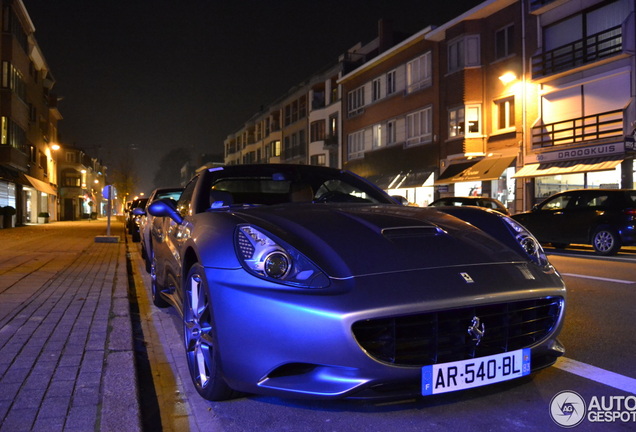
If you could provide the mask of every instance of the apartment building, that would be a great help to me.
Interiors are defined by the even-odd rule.
[[[545,197],[564,189],[601,187],[634,188],[634,147],[636,124],[635,90],[636,84],[634,2],[630,0],[487,0],[444,24],[428,27],[409,37],[396,36],[385,21],[379,24],[378,38],[365,45],[358,44],[347,53],[339,78],[295,88],[299,93],[286,95],[275,107],[282,121],[282,162],[323,164],[327,156],[320,153],[338,141],[340,165],[370,179],[392,194],[401,195],[417,205],[425,205],[437,197],[475,195],[498,198],[513,212],[525,211]],[[340,123],[321,110],[311,111],[318,100],[337,88],[342,96],[331,109],[339,115]],[[241,163],[245,147],[226,141],[226,161]],[[309,102],[308,121],[304,116],[304,94]],[[309,130],[309,146],[304,145],[307,122]],[[335,127],[326,133],[323,120]]]
[[[499,199],[513,212],[517,210],[514,179],[515,165],[524,135],[524,118],[533,109],[524,103],[529,91],[523,87],[524,51],[522,34],[529,31],[524,21],[523,2],[512,0],[494,0],[485,2],[450,21],[434,29],[426,35],[427,40],[439,44],[440,60],[436,65],[435,72],[441,76],[438,111],[440,126],[440,144],[439,175],[435,182],[440,196],[486,196]]]
[[[229,135],[224,142],[224,162],[228,165],[255,163],[281,163],[282,141],[281,104],[275,103],[263,109],[244,124],[240,129]]]
[[[338,82],[345,70],[357,67],[365,56],[364,48],[359,43],[332,64],[315,73],[308,79],[292,87],[286,94],[263,108],[236,131],[224,140],[225,164],[269,163],[312,164],[340,168],[342,164],[341,151],[341,125],[342,121],[341,106],[341,91]]]
[[[517,177],[522,180],[527,202],[533,203],[558,191],[575,188],[634,188],[634,132],[636,125],[636,108],[635,99],[636,79],[635,46],[636,42],[634,2],[630,0],[539,1],[533,0],[527,5],[538,26],[536,49],[529,52],[529,81],[538,88],[537,117],[532,119]]]
[[[378,39],[371,43],[377,45],[378,53],[362,65],[343,76],[340,82],[345,97],[343,101],[343,167],[369,179],[392,194],[404,196],[409,202],[419,205],[426,205],[434,199],[434,178],[438,170],[440,133],[437,108],[439,97],[439,74],[434,73],[434,66],[439,60],[438,44],[425,39],[431,28],[427,28],[396,44],[387,43],[383,38],[394,33],[385,29],[386,23],[380,22]]]
[[[59,220],[76,220],[92,218],[106,215],[106,203],[102,196],[102,192],[105,185],[105,174],[106,167],[102,165],[99,159],[91,157],[81,149],[67,146],[60,146],[56,151],[57,163],[59,170],[58,196],[59,204]]]
[[[52,218],[56,218],[57,172],[53,147],[57,142],[57,123],[62,118],[57,107],[57,97],[52,91],[55,81],[34,36],[35,29],[22,0],[2,0],[0,4],[2,31],[0,42],[1,77],[0,82],[0,207],[12,207],[15,211],[15,224],[36,223],[39,215],[48,213]]]

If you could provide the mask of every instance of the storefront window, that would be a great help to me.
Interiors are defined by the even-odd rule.
[[[621,180],[621,169],[619,165],[614,170],[569,174],[550,176],[535,177],[535,199],[537,203],[554,194],[563,191],[574,189],[582,189],[603,188],[616,189],[620,188]]]

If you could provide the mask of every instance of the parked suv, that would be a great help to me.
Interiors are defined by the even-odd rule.
[[[531,231],[540,242],[549,243],[558,248],[566,247],[572,243],[591,244],[599,255],[615,255],[623,245],[636,245],[636,189],[585,189],[566,191],[553,195],[534,207],[530,212],[517,214],[512,217]]]

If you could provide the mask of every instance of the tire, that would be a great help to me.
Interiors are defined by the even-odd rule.
[[[197,391],[205,400],[218,401],[230,399],[234,396],[234,391],[230,388],[222,377],[211,309],[209,289],[203,269],[199,264],[195,264],[190,270],[184,282],[183,329],[183,335],[187,362],[191,377]]]
[[[621,247],[621,240],[616,230],[609,226],[598,226],[595,230],[592,236],[592,246],[597,254],[605,256],[609,256],[617,254]]]
[[[151,294],[153,303],[156,307],[163,308],[170,306],[170,305],[160,294],[163,289],[163,284],[160,284],[157,279],[156,264],[156,259],[153,252],[152,256],[150,268],[151,288]]]

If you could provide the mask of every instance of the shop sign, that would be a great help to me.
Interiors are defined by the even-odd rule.
[[[616,143],[593,146],[589,146],[580,148],[570,148],[561,150],[542,153],[531,154],[526,156],[526,164],[535,163],[540,163],[555,162],[578,159],[599,157],[617,154],[624,154],[626,149],[626,144],[622,142],[620,143]]]

